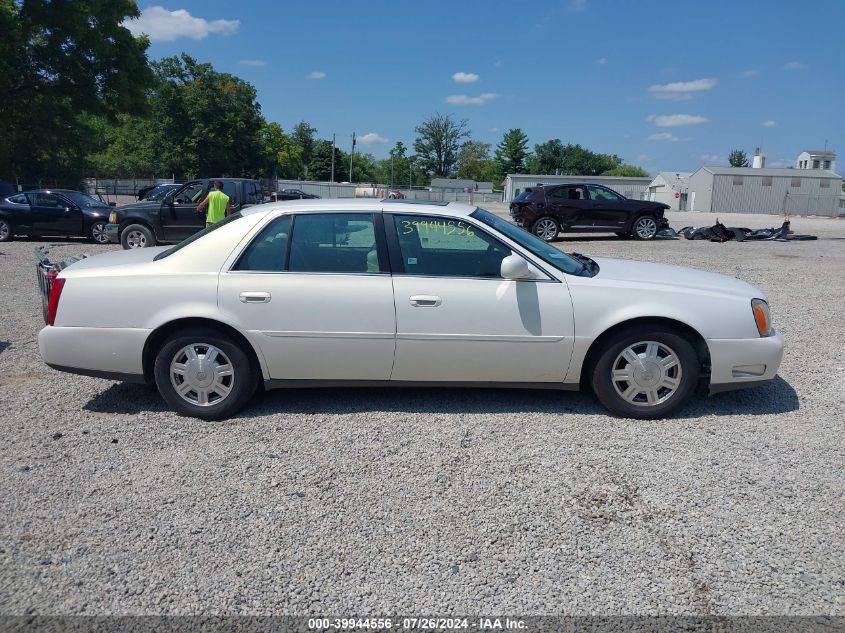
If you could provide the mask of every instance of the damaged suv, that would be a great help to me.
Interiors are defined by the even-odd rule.
[[[527,188],[516,196],[510,204],[510,215],[516,223],[547,242],[556,239],[561,232],[612,232],[621,237],[633,237],[640,240],[651,240],[662,230],[669,227],[663,213],[671,207],[665,204],[650,201],[629,199],[603,185],[584,183],[568,183]]]

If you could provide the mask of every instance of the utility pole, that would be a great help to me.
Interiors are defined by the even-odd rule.
[[[356,136],[354,131],[352,137],[352,147],[350,155],[349,179],[349,183],[353,182],[353,162],[354,152],[356,141]]]
[[[336,142],[335,133],[333,133],[332,151],[331,170],[331,182],[335,182],[335,150]]]
[[[390,188],[394,187],[393,186],[394,178],[394,155],[395,154],[391,153],[391,171]]]

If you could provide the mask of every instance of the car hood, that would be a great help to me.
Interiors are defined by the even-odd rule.
[[[72,277],[76,273],[90,270],[145,263],[153,261],[154,257],[172,246],[160,246],[162,247],[143,248],[115,251],[84,258],[70,265],[62,271],[60,277]]]
[[[601,268],[596,278],[605,281],[619,281],[628,284],[635,283],[660,288],[671,287],[705,291],[744,297],[765,299],[765,295],[758,289],[742,280],[717,273],[707,272],[685,267],[630,260],[607,258],[593,258]]]
[[[148,209],[157,210],[161,205],[161,201],[141,201],[124,205],[117,208],[117,211],[146,210]]]

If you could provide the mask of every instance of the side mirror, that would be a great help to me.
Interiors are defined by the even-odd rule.
[[[518,255],[513,254],[502,259],[500,271],[501,277],[512,280],[529,279],[533,277],[528,265],[527,261]]]
[[[113,201],[111,202],[110,202],[107,204],[111,207],[116,207],[117,205],[117,203]]]

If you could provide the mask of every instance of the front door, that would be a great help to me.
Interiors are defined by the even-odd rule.
[[[221,274],[217,301],[222,312],[232,317],[260,348],[265,358],[271,380],[386,380],[390,377],[395,345],[395,315],[392,286],[380,214],[362,213],[302,213],[295,216],[286,215],[274,220],[257,235],[230,270]]]
[[[562,382],[570,361],[574,331],[572,305],[567,285],[548,278],[522,281],[506,280],[500,277],[501,260],[512,254],[511,249],[474,224],[462,219],[404,214],[384,214],[390,242],[397,324],[396,354],[391,379],[396,381],[467,382]]]
[[[186,184],[172,195],[165,196],[161,206],[160,217],[164,241],[181,241],[205,227],[205,215],[197,212],[197,207],[207,194],[207,181],[194,181]]]
[[[82,231],[82,211],[72,203],[64,198],[53,193],[39,192],[26,193],[30,205],[31,223],[31,229],[35,234],[48,235],[80,235]]]
[[[612,230],[620,230],[625,228],[630,212],[627,208],[631,206],[628,200],[611,190],[604,187],[593,185],[587,185],[586,188],[593,206],[592,215],[592,221],[595,228],[604,228]]]

